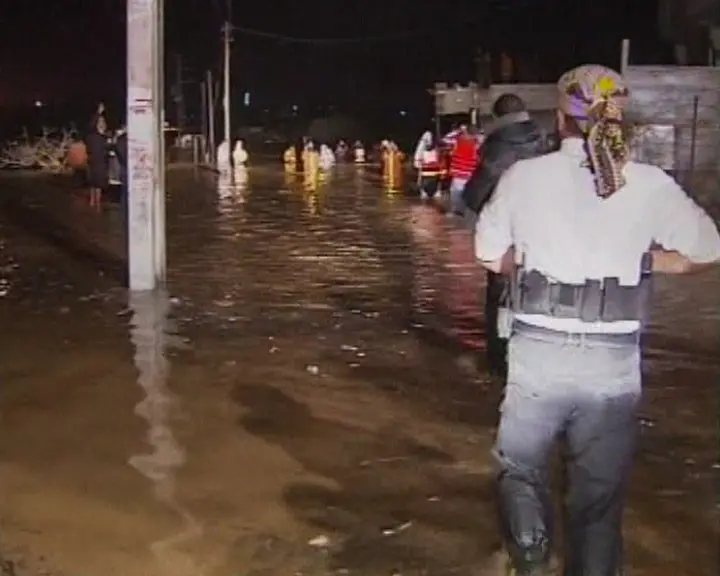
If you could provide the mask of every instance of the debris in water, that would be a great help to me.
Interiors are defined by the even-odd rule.
[[[326,548],[330,546],[330,540],[328,536],[324,535],[318,535],[308,541],[308,545],[314,548]]]
[[[412,526],[412,522],[410,521],[398,525],[394,527],[390,527],[382,529],[382,536],[391,536],[396,535],[408,529]]]
[[[396,456],[392,457],[379,458],[375,459],[364,460],[359,463],[360,467],[366,467],[375,464],[383,464],[399,462],[408,460],[411,458],[408,456]]]
[[[319,367],[316,365],[307,365],[306,367],[306,371],[311,374],[316,375],[318,375],[320,371]]]

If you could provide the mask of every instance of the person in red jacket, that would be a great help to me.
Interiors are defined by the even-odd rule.
[[[466,209],[462,196],[465,185],[473,173],[479,161],[479,141],[476,135],[470,132],[466,126],[461,126],[456,136],[450,159],[450,174],[451,178],[450,189],[450,207],[449,214],[464,216]]]

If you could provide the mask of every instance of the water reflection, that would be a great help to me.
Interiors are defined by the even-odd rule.
[[[195,576],[201,573],[192,556],[177,547],[201,536],[204,530],[191,513],[184,508],[176,497],[175,483],[177,471],[186,463],[186,454],[175,438],[172,428],[173,417],[178,407],[178,400],[167,387],[170,365],[166,355],[169,349],[183,344],[168,316],[170,309],[170,300],[164,291],[130,294],[129,303],[132,314],[130,337],[135,350],[134,360],[138,373],[138,384],[145,394],[145,398],[135,406],[135,413],[147,421],[148,425],[147,441],[153,452],[134,455],[129,460],[129,464],[151,481],[156,499],[180,517],[180,529],[170,536],[151,543],[150,548],[159,564],[171,574]]]
[[[235,168],[234,175],[234,192],[237,194],[242,194],[248,189],[249,181],[249,176],[248,171],[246,167],[241,165]]]

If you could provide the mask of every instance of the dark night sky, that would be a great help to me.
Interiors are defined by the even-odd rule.
[[[473,59],[475,47],[532,56],[554,71],[587,60],[618,64],[620,38],[632,37],[634,57],[646,63],[659,59],[655,37],[655,0],[607,0],[603,4],[571,0],[306,0],[298,3],[285,0],[235,1],[233,20],[236,25],[294,37],[313,38],[383,36],[415,29],[433,30],[430,34],[382,43],[371,42],[333,45],[289,42],[236,33],[233,56],[233,71],[236,90],[248,89],[271,103],[297,97],[300,101],[374,99],[382,92],[403,93],[431,86],[434,80],[470,81],[474,73]],[[95,100],[121,98],[124,85],[125,0],[1,0],[0,13],[0,105],[25,104],[37,99],[59,102],[76,98]],[[166,0],[166,55],[183,54],[187,80],[198,80],[205,69],[220,63],[220,28],[225,0]]]

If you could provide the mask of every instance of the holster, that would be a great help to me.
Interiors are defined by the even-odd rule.
[[[587,322],[646,321],[652,292],[652,258],[649,252],[642,257],[640,278],[638,284],[630,286],[620,285],[618,277],[607,277],[600,280],[588,279],[582,284],[571,284],[555,282],[537,270],[526,270],[523,262],[511,277],[510,294],[512,311],[518,314],[541,315],[559,318],[572,318]]]

